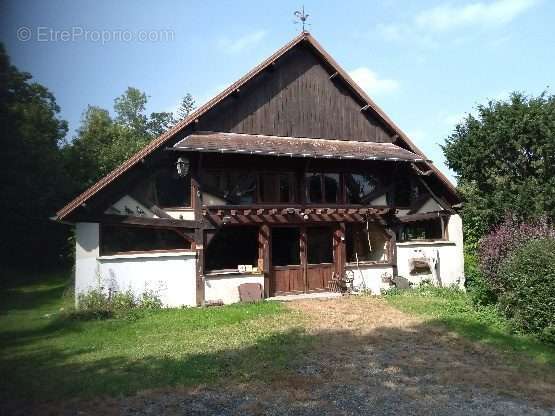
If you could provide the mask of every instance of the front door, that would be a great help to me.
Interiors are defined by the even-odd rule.
[[[327,290],[328,284],[332,277],[334,269],[333,244],[333,230],[329,227],[307,227],[305,231],[306,239],[306,263],[305,267],[306,273],[306,291],[309,292]]]
[[[274,227],[271,231],[271,263],[270,296],[285,294],[302,293],[327,290],[328,283],[331,279],[334,270],[333,257],[333,229],[329,227],[288,227]]]

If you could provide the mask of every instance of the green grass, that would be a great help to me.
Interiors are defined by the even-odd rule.
[[[442,325],[461,336],[471,340],[490,345],[509,355],[516,356],[524,355],[540,365],[555,366],[555,346],[541,342],[533,336],[516,334],[512,330],[510,325],[493,306],[477,308],[473,306],[469,297],[466,293],[458,290],[429,287],[425,287],[417,289],[393,291],[386,296],[387,301],[395,307],[405,312],[425,317],[429,323]]]
[[[89,397],[101,394],[125,394],[148,388],[206,383],[228,378],[235,380],[265,379],[280,376],[311,343],[302,328],[300,316],[284,308],[278,303],[268,302],[209,308],[166,309],[141,313],[138,320],[116,319],[92,321],[69,320],[66,312],[72,308],[72,296],[67,293],[68,281],[65,275],[55,274],[42,279],[41,283],[28,284],[2,290],[0,300],[0,399],[55,399],[71,397]]]

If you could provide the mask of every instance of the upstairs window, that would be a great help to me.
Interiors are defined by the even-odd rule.
[[[289,173],[264,173],[260,175],[260,194],[261,202],[266,203],[285,203],[292,202],[293,180],[293,175]]]
[[[257,175],[253,172],[208,172],[204,175],[203,182],[203,202],[207,205],[241,205],[256,203],[257,184]]]
[[[371,196],[378,187],[378,181],[373,176],[366,174],[351,173],[346,175],[345,176],[347,203],[352,204],[368,205],[371,201]]]
[[[305,178],[306,182],[306,198],[308,203],[316,204],[320,204],[324,203],[329,204],[337,204],[340,200],[340,175],[337,173],[307,173]]]
[[[158,229],[152,228],[112,225],[101,225],[100,246],[101,255],[110,255],[134,252],[165,251],[190,249],[192,244],[176,231],[169,229]]]
[[[157,203],[160,207],[187,207],[191,205],[191,179],[189,174],[184,177],[179,176],[175,167],[163,169],[156,173],[155,179],[155,183]]]

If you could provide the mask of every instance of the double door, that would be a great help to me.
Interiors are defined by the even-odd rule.
[[[270,296],[285,294],[303,293],[328,290],[328,282],[332,279],[334,268],[334,227],[326,226],[311,227],[307,226],[285,226],[283,227],[272,227],[271,232],[271,257]]]

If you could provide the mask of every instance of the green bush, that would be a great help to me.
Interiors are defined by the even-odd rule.
[[[107,319],[115,317],[135,320],[142,316],[141,310],[161,309],[162,305],[160,298],[152,291],[145,291],[138,299],[131,290],[123,292],[116,292],[107,294],[100,288],[89,291],[78,296],[78,308],[71,314],[71,318],[79,320]]]
[[[555,239],[549,238],[530,240],[518,248],[502,263],[499,272],[507,283],[508,290],[499,297],[500,308],[519,330],[529,333],[534,333],[546,340],[555,341]]]
[[[475,306],[485,306],[497,304],[497,296],[479,269],[478,260],[475,254],[473,254],[465,250],[465,283],[470,299]]]
[[[142,293],[139,303],[140,308],[147,309],[159,309],[162,307],[162,303],[159,297],[152,291],[146,291]]]
[[[112,295],[111,299],[109,299],[109,303],[112,309],[118,311],[126,311],[134,308],[138,306],[138,304],[132,291],[130,290],[124,292],[117,292]]]

